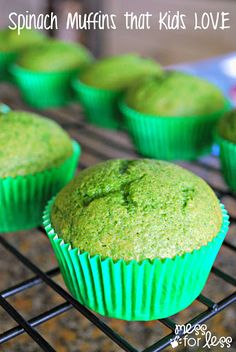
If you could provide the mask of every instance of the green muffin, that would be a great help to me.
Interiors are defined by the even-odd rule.
[[[217,130],[219,136],[232,143],[236,144],[236,110],[232,110],[225,114],[224,116],[219,122]]]
[[[85,84],[92,87],[101,89],[110,90],[120,91],[125,89],[138,79],[146,76],[152,74],[161,75],[161,68],[154,60],[141,58],[140,56],[133,54],[127,54],[118,56],[104,58],[96,62],[80,75],[80,80]]]
[[[41,44],[24,51],[19,57],[16,65],[11,69],[17,84],[20,89],[25,102],[34,107],[40,109],[64,106],[68,104],[73,98],[73,93],[71,83],[78,73],[91,63],[92,57],[88,51],[82,46],[78,44],[60,41],[51,39]]]
[[[87,252],[91,255],[98,254],[104,258],[111,257],[114,261],[119,259],[140,261],[148,258],[171,258],[197,249],[211,241],[218,233],[222,224],[222,215],[218,200],[211,189],[203,180],[186,170],[177,166],[164,162],[144,159],[142,160],[115,160],[102,163],[83,171],[58,194],[52,209],[52,224],[59,235],[63,238],[66,243],[71,243],[73,247]]]
[[[42,213],[46,202],[71,180],[74,175],[77,165],[80,153],[80,147],[76,142],[72,141],[59,125],[53,121],[33,113],[22,111],[11,111],[9,107],[0,103],[0,232],[10,232],[32,228],[40,225],[42,218]]]
[[[123,99],[120,104],[120,108],[128,131],[132,138],[137,151],[143,156],[153,158],[167,160],[193,160],[202,155],[210,153],[213,142],[213,134],[217,121],[221,118],[224,113],[230,109],[230,104],[217,87],[206,81],[194,76],[180,72],[170,71],[166,71],[162,77],[148,77],[138,82],[128,89]]]
[[[147,79],[136,84],[128,91],[125,100],[126,104],[131,108],[139,112],[149,115],[167,117],[186,117],[199,116],[213,113],[224,108],[225,102],[225,98],[219,89],[209,82],[195,76],[175,71],[166,72],[162,77],[148,77]]]
[[[45,37],[42,32],[31,30],[25,29],[21,30],[21,32],[19,36],[17,30],[12,30],[8,28],[4,28],[6,29],[0,30],[0,51],[3,52],[17,52],[30,46],[35,45],[44,40],[45,40]]]
[[[228,230],[228,216],[223,206],[218,201],[210,187],[199,177],[180,167],[166,162],[147,159],[139,160],[112,160],[98,164],[83,171],[50,201],[44,213],[44,226],[56,256],[66,285],[71,293],[80,303],[102,315],[119,319],[144,321],[163,318],[173,315],[190,305],[201,293],[217,254]]]
[[[216,140],[220,147],[220,155],[221,167],[223,172],[224,178],[231,191],[236,194],[236,110],[232,110],[225,114],[223,118],[219,122],[216,131]]]
[[[31,46],[36,45],[44,40],[45,36],[40,32],[31,30],[23,29],[19,36],[17,30],[11,30],[7,28],[0,30],[0,79],[5,80],[12,82],[12,78],[9,71],[12,65],[16,60],[20,52]]]
[[[28,50],[24,51],[17,61],[17,65],[18,65],[22,68],[32,71],[41,72],[52,72],[65,71],[82,68],[87,65],[91,62],[92,58],[89,52],[82,45],[78,44],[60,41],[51,39],[34,47],[29,48]]]
[[[35,114],[22,111],[9,111],[8,113],[0,114],[0,177],[4,177],[31,174],[42,171],[49,168],[58,166],[71,156],[73,151],[71,140],[67,134],[58,124],[53,121]]]
[[[85,115],[88,121],[102,127],[115,129],[124,127],[118,105],[121,96],[128,87],[136,81],[149,75],[161,75],[162,71],[159,65],[153,60],[142,58],[134,54],[128,54],[124,55],[109,57],[99,60],[82,72],[78,79],[74,81],[74,88],[79,102],[83,107],[85,111]]]

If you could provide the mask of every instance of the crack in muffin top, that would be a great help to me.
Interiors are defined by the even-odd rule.
[[[57,196],[52,207],[51,220],[56,233],[74,248],[78,248],[83,252],[87,252],[91,255],[99,255],[103,258],[110,257],[114,260],[138,260],[161,258],[171,258],[197,249],[211,241],[219,233],[222,223],[222,214],[218,199],[205,181],[187,170],[173,164],[161,161],[146,159],[138,160],[111,160],[95,165],[79,173]]]

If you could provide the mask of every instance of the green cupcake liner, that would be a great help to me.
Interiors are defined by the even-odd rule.
[[[166,160],[192,160],[202,155],[210,153],[213,142],[213,134],[214,128],[217,122],[225,112],[229,110],[231,106],[227,100],[224,107],[222,110],[203,116],[181,117],[165,117],[146,115],[138,112],[130,108],[122,101],[120,104],[120,108],[123,114],[126,123],[127,129],[131,136],[138,152],[144,156],[154,158]]]
[[[80,146],[73,140],[73,155],[59,166],[40,172],[23,176],[0,178],[0,232],[10,232],[38,227],[42,222],[42,216],[44,208],[48,200],[53,196],[65,185],[71,180],[74,175],[80,154]]]
[[[54,107],[58,107],[66,105],[72,100],[73,96],[73,91],[71,87],[71,82],[74,77],[79,73],[79,68],[68,71],[56,72],[37,72],[24,69],[16,65],[12,66],[11,71],[18,86],[26,103],[35,108],[44,109]]]
[[[87,120],[91,123],[101,127],[113,129],[118,129],[122,127],[122,116],[119,110],[118,103],[122,92],[116,91],[112,91],[101,89],[95,88],[87,85],[78,80],[73,81],[73,86],[79,103],[83,106]]]
[[[219,144],[220,148],[220,156],[221,166],[225,180],[232,192],[236,194],[236,144],[233,143],[222,138],[218,135],[216,135],[216,142]]]
[[[10,73],[9,70],[11,66],[15,60],[17,55],[15,52],[6,52],[0,51],[0,81],[7,81],[12,82],[12,78]]]
[[[140,262],[133,260],[128,262],[122,259],[114,261],[110,258],[102,258],[98,255],[91,256],[86,252],[82,252],[77,248],[72,248],[70,244],[64,242],[54,230],[50,220],[50,214],[54,199],[52,199],[46,208],[43,218],[43,223],[59,264],[60,269],[68,290],[82,304],[96,312],[105,316],[132,321],[145,321],[164,318],[175,314],[190,305],[199,295],[205,284],[217,254],[226,235],[229,225],[228,214],[221,204],[223,221],[221,229],[217,236],[205,246],[184,255],[162,260],[158,259],[151,260],[147,259]]]

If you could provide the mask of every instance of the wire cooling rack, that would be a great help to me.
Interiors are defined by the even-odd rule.
[[[0,343],[4,344],[6,342],[13,339],[22,334],[27,334],[33,339],[40,349],[48,352],[56,351],[35,328],[49,320],[73,308],[77,310],[93,324],[117,344],[122,350],[132,352],[137,352],[138,349],[121,336],[109,326],[109,319],[106,324],[99,317],[76,301],[71,295],[52,279],[57,275],[61,275],[57,266],[46,272],[42,271],[38,266],[7,240],[7,236],[0,235],[0,244],[22,264],[31,271],[32,277],[4,290],[0,294],[0,304],[10,317],[14,319],[16,326],[0,334]],[[78,140],[82,147],[82,156],[79,169],[83,169],[94,163],[111,158],[134,158],[138,157],[129,140],[128,136],[123,132],[113,132],[97,128],[86,123],[78,107],[74,105],[67,108],[45,112],[46,115],[58,121],[70,134],[74,139]],[[43,312],[28,321],[9,303],[8,298],[18,293],[27,291],[29,289],[42,283],[46,284],[58,295],[63,299],[63,303]],[[224,185],[219,187],[215,180],[220,178],[219,164],[216,156],[212,155],[199,160],[192,163],[182,163],[182,165],[204,176],[214,189],[219,198],[223,201],[225,197],[234,201],[233,196]],[[236,302],[236,294],[235,292],[218,301],[214,301],[210,298],[202,294],[196,300],[205,306],[205,310],[198,314],[188,322],[192,325],[197,324],[202,324],[232,304]],[[156,342],[142,350],[144,352],[162,351],[170,345],[171,341],[175,336],[175,326],[180,323],[174,320],[171,316],[171,318],[158,320],[159,322],[169,329],[169,333],[160,339],[157,338]],[[1,98],[13,108],[27,109],[21,102],[13,88],[5,86],[0,90]],[[221,280],[235,286],[236,284],[236,278],[229,274],[214,266],[210,274],[216,276]],[[228,240],[224,240],[223,246],[227,247],[231,251],[236,251],[236,246]],[[231,226],[236,225],[236,217],[231,214]],[[44,232],[41,227],[40,232]]]

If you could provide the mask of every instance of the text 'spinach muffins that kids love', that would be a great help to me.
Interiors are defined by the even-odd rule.
[[[161,68],[155,61],[142,58],[134,54],[126,54],[102,59],[96,62],[85,70],[74,83],[74,87],[78,97],[78,99],[84,108],[88,121],[102,127],[113,128],[119,128],[122,124],[118,107],[118,99],[127,87],[136,81],[136,80],[151,74],[161,74]]]
[[[102,315],[129,320],[150,320],[170,316],[187,307],[200,293],[204,286],[216,256],[228,229],[228,215],[210,187],[202,179],[181,167],[162,161],[143,159],[139,160],[113,160],[98,164],[79,173],[48,205],[44,214],[44,225],[59,263],[60,268],[66,284],[73,296],[86,306]]]
[[[210,152],[213,141],[213,135],[215,124],[225,111],[229,110],[230,104],[226,100],[218,88],[206,81],[197,77],[184,73],[171,71],[167,71],[162,77],[149,77],[130,88],[127,93],[120,106],[126,122],[127,128],[131,135],[137,150],[144,156],[165,160],[194,159],[200,155]]]
[[[79,145],[70,139],[66,132],[57,124],[53,121],[32,113],[28,113],[23,111],[12,111],[3,105],[0,105],[0,232],[7,232],[21,230],[38,226],[42,221],[42,212],[47,201],[61,189],[64,185],[70,181],[75,172],[80,152]]]
[[[32,106],[38,108],[45,108],[66,105],[72,98],[71,80],[92,61],[92,57],[88,51],[84,47],[79,44],[72,43],[55,40],[48,40],[41,44],[24,51],[19,57],[16,63],[12,68],[12,72],[26,102]]]
[[[224,176],[225,179],[231,190],[236,194],[236,110],[233,110],[227,113],[226,113],[224,117],[218,123],[216,135],[216,139],[219,144],[220,148],[220,156],[221,164]]]
[[[35,45],[45,40],[45,36],[40,32],[31,30],[23,29],[19,36],[17,30],[11,30],[7,28],[0,30],[0,80],[10,80],[10,76],[9,69],[16,59],[20,52],[28,47]]]

